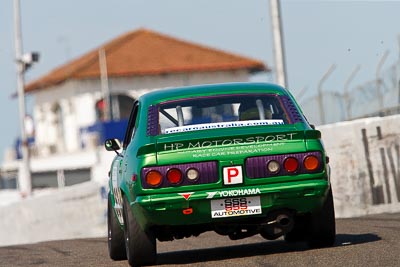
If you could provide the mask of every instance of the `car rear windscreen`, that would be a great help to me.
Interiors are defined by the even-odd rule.
[[[243,127],[289,124],[289,117],[278,95],[258,94],[246,94],[244,95],[226,95],[206,97],[201,97],[178,100],[161,103],[158,108],[159,116],[159,132],[162,134],[169,134],[173,133],[233,127]]]

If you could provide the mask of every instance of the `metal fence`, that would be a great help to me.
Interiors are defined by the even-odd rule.
[[[346,120],[350,120],[359,118],[377,116],[386,116],[400,113],[400,64],[396,63],[385,69],[381,74],[374,79],[363,84],[354,86],[350,89],[348,94],[330,91],[324,91],[321,96],[317,95],[301,101],[300,104],[305,115],[312,124],[319,125],[323,122],[327,124]],[[323,105],[318,105],[320,101]],[[321,112],[320,107],[324,110]]]

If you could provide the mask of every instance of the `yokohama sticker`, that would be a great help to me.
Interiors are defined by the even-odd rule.
[[[211,199],[216,195],[218,194],[220,198],[221,197],[232,197],[241,196],[254,195],[261,194],[261,192],[259,188],[250,188],[248,189],[240,189],[223,191],[209,192],[207,192],[207,199]]]

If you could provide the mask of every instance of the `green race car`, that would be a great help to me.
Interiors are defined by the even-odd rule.
[[[299,107],[290,93],[280,86],[262,83],[231,83],[158,90],[143,95],[134,103],[122,147],[118,139],[108,139],[105,144],[106,149],[117,153],[110,170],[108,212],[108,245],[110,257],[115,260],[127,259],[132,266],[156,263],[156,240],[167,241],[198,235],[207,231],[214,231],[235,240],[258,234],[270,240],[283,236],[287,242],[306,241],[310,247],[333,246],[335,239],[335,218],[328,162],[321,139],[321,133],[308,123]]]

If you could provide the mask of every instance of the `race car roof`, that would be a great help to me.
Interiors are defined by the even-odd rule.
[[[156,90],[143,95],[139,99],[139,101],[147,106],[153,104],[155,104],[171,100],[183,98],[218,95],[227,94],[233,94],[264,93],[269,93],[281,95],[289,95],[288,91],[280,86],[275,84],[263,83],[223,83],[221,84],[213,84],[192,86],[172,88],[162,89]]]

